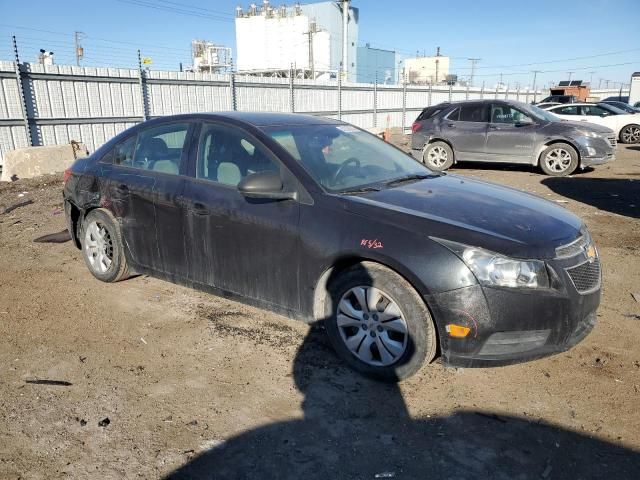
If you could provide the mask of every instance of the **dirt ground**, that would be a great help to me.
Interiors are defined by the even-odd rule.
[[[0,478],[281,478],[639,478],[640,457],[640,146],[620,146],[616,162],[560,180],[546,177],[530,167],[461,165],[452,172],[510,185],[559,203],[586,220],[600,250],[604,272],[604,287],[598,325],[585,341],[564,354],[524,364],[492,369],[445,369],[438,360],[401,385],[384,385],[367,380],[345,368],[328,347],[321,326],[312,327],[233,302],[143,276],[115,284],[102,284],[92,277],[72,243],[33,243],[33,238],[64,230],[60,175],[0,185]],[[65,381],[68,386],[27,383],[39,379]],[[3,214],[5,208],[26,199],[34,202]]]

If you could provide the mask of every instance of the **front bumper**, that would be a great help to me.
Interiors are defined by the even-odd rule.
[[[501,366],[535,359],[566,351],[584,339],[594,327],[597,319],[596,311],[600,302],[600,280],[596,288],[580,294],[565,269],[567,265],[553,265],[549,267],[554,273],[554,288],[528,291],[515,289],[497,288],[476,285],[448,292],[426,296],[425,300],[431,309],[440,333],[442,358],[447,366],[466,367],[480,367]],[[448,323],[470,327],[470,333],[464,338],[454,338],[445,333]]]
[[[581,168],[608,163],[615,160],[615,156],[617,145],[616,136],[612,132],[612,135],[605,137],[582,137],[577,140],[578,147],[580,155],[581,163]]]

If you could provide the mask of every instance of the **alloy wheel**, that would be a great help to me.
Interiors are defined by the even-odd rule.
[[[108,271],[112,264],[113,260],[113,240],[108,230],[100,223],[93,221],[86,227],[84,247],[86,255],[92,268],[98,273],[104,274]]]
[[[369,286],[358,286],[350,289],[340,299],[337,310],[337,325],[342,340],[349,351],[360,360],[370,365],[377,366],[388,366],[398,361],[407,349],[409,335],[407,323],[402,312],[395,301],[388,294],[377,288]]]
[[[447,152],[442,146],[436,146],[428,150],[427,159],[430,164],[436,167],[441,167],[448,161],[448,156]]]
[[[638,143],[640,140],[640,127],[636,126],[629,126],[624,129],[622,133],[622,138],[625,143]]]
[[[547,153],[544,160],[549,170],[556,172],[563,172],[569,168],[571,164],[572,159],[571,155],[568,151],[563,148],[555,148]]]

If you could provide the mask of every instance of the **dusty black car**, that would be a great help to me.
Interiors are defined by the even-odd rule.
[[[140,272],[230,297],[306,321],[323,320],[330,339],[338,354],[356,370],[380,378],[393,380],[408,377],[440,353],[447,364],[462,366],[502,365],[564,351],[581,340],[593,327],[600,298],[601,275],[597,251],[582,221],[564,209],[542,199],[512,189],[451,174],[433,172],[403,152],[364,131],[336,120],[293,114],[222,113],[173,116],[145,122],[118,135],[86,159],[79,159],[65,174],[64,201],[68,227],[93,276],[110,283]]]

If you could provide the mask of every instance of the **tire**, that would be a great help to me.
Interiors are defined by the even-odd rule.
[[[388,268],[372,262],[362,262],[340,273],[328,286],[329,296],[325,306],[325,326],[330,342],[339,356],[353,369],[367,376],[383,381],[394,382],[413,376],[424,364],[432,361],[437,352],[437,333],[429,311],[420,296],[406,280]],[[358,301],[358,297],[366,299],[364,309]]]
[[[621,129],[619,138],[621,143],[628,144],[634,144],[640,142],[640,125],[633,124],[625,126]]]
[[[424,149],[422,159],[423,163],[429,168],[436,171],[445,171],[453,165],[454,157],[454,153],[451,147],[446,143],[441,141],[437,141],[432,143],[427,144]]]
[[[82,223],[80,239],[81,240],[83,257],[90,272],[98,279],[104,282],[115,282],[129,278],[129,268],[124,253],[123,241],[117,220],[107,211],[103,209],[96,209],[89,212]]]
[[[575,171],[579,163],[579,157],[577,152],[571,145],[564,143],[554,143],[545,149],[541,154],[539,158],[539,163],[541,168],[545,174],[552,176],[560,177],[569,175]]]

